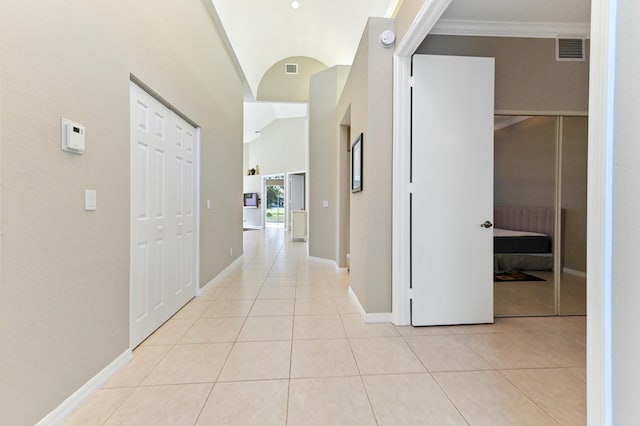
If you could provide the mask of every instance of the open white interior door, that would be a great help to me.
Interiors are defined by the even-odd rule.
[[[413,60],[412,150],[411,240],[412,325],[433,325],[487,323],[493,323],[493,230],[481,225],[493,221],[493,127],[494,105],[494,58],[423,55],[414,55]]]

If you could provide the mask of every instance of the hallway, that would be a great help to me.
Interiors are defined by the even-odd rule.
[[[338,425],[524,425],[586,425],[586,317],[499,318],[494,325],[412,328],[381,324],[364,324],[348,295],[349,275],[329,265],[307,259],[305,243],[290,242],[280,228],[244,231],[244,256],[198,298],[193,300],[134,351],[134,360],[68,419],[65,425]]]

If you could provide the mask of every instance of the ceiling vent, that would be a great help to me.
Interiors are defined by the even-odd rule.
[[[298,74],[298,64],[292,63],[286,63],[285,66],[285,74]]]
[[[585,59],[584,38],[556,38],[556,61],[584,61]]]

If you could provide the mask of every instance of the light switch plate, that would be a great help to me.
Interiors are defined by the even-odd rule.
[[[329,203],[328,200],[323,200],[322,205],[323,208],[327,208],[329,207]]]
[[[85,211],[95,211],[97,208],[97,194],[96,190],[85,190],[84,193],[84,203]]]

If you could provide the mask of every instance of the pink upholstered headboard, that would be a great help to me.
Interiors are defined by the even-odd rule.
[[[520,231],[543,233],[553,238],[554,232],[554,209],[551,207],[494,207],[494,225],[496,228]]]

